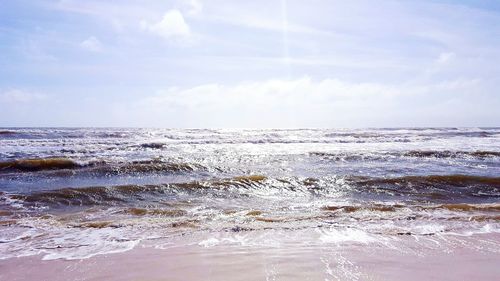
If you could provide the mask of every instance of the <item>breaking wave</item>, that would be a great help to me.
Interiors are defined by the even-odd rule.
[[[219,196],[235,197],[239,196],[260,195],[268,193],[285,192],[298,195],[323,196],[329,196],[348,193],[365,195],[374,199],[380,199],[379,195],[393,197],[399,197],[405,200],[430,200],[446,202],[487,200],[500,198],[500,178],[458,175],[411,176],[392,178],[372,178],[355,176],[326,178],[270,178],[260,175],[249,175],[230,178],[165,184],[146,185],[97,186],[78,188],[66,188],[21,194],[8,194],[8,198],[30,204],[41,204],[71,206],[98,205],[106,205],[140,201],[154,202],[163,196],[175,195],[178,191],[195,192],[218,192]],[[447,208],[459,208],[463,205],[452,204]],[[396,204],[389,208],[397,208]]]

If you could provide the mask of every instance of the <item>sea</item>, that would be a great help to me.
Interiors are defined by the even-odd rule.
[[[308,247],[335,245],[346,243],[376,244],[404,251],[416,251],[403,248],[401,241],[410,238],[426,247],[440,247],[444,252],[465,244],[461,237],[500,233],[500,128],[379,128],[357,129],[174,129],[152,128],[0,128],[0,259],[40,255],[44,260],[63,259],[84,259],[98,255],[124,252],[139,247],[167,248],[176,242],[203,247],[222,245],[280,247],[288,243]],[[500,239],[479,239],[475,243],[465,246],[500,253]]]

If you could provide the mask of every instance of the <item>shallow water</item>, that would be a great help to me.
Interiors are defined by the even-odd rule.
[[[168,241],[180,236],[189,237],[194,245],[230,244],[243,235],[250,238],[250,246],[265,243],[283,243],[290,237],[316,247],[330,243],[375,242],[394,248],[403,237],[413,237],[420,241],[430,237],[444,248],[452,246],[446,242],[459,237],[500,232],[500,128],[424,128],[337,130],[311,129],[289,130],[203,130],[149,129],[95,129],[91,128],[53,129],[7,128],[0,131],[0,259],[42,254],[45,259],[79,259],[101,254],[127,251],[141,244],[155,245],[155,240]],[[490,241],[486,251],[499,250],[499,241]],[[201,232],[205,238],[196,241]]]

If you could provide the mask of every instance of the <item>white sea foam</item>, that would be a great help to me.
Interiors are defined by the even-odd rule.
[[[377,238],[373,235],[371,235],[363,230],[351,228],[338,229],[334,227],[329,228],[317,230],[320,234],[319,240],[324,243],[333,243],[337,244],[344,243],[361,243],[366,244],[370,243],[377,242]]]

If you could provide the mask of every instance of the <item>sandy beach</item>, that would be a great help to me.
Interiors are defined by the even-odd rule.
[[[466,237],[452,238],[454,246],[439,247],[440,239],[409,237],[398,238],[391,246],[375,243],[327,243],[322,245],[306,246],[302,243],[288,243],[277,246],[247,246],[237,243],[209,244],[217,239],[209,238],[198,244],[182,245],[182,239],[173,243],[168,241],[154,241],[159,248],[147,243],[123,253],[99,255],[87,259],[67,260],[42,260],[42,256],[14,258],[0,261],[0,280],[401,280],[404,276],[404,280],[497,280],[500,275],[498,264],[500,257],[498,245],[500,234],[489,234]]]

